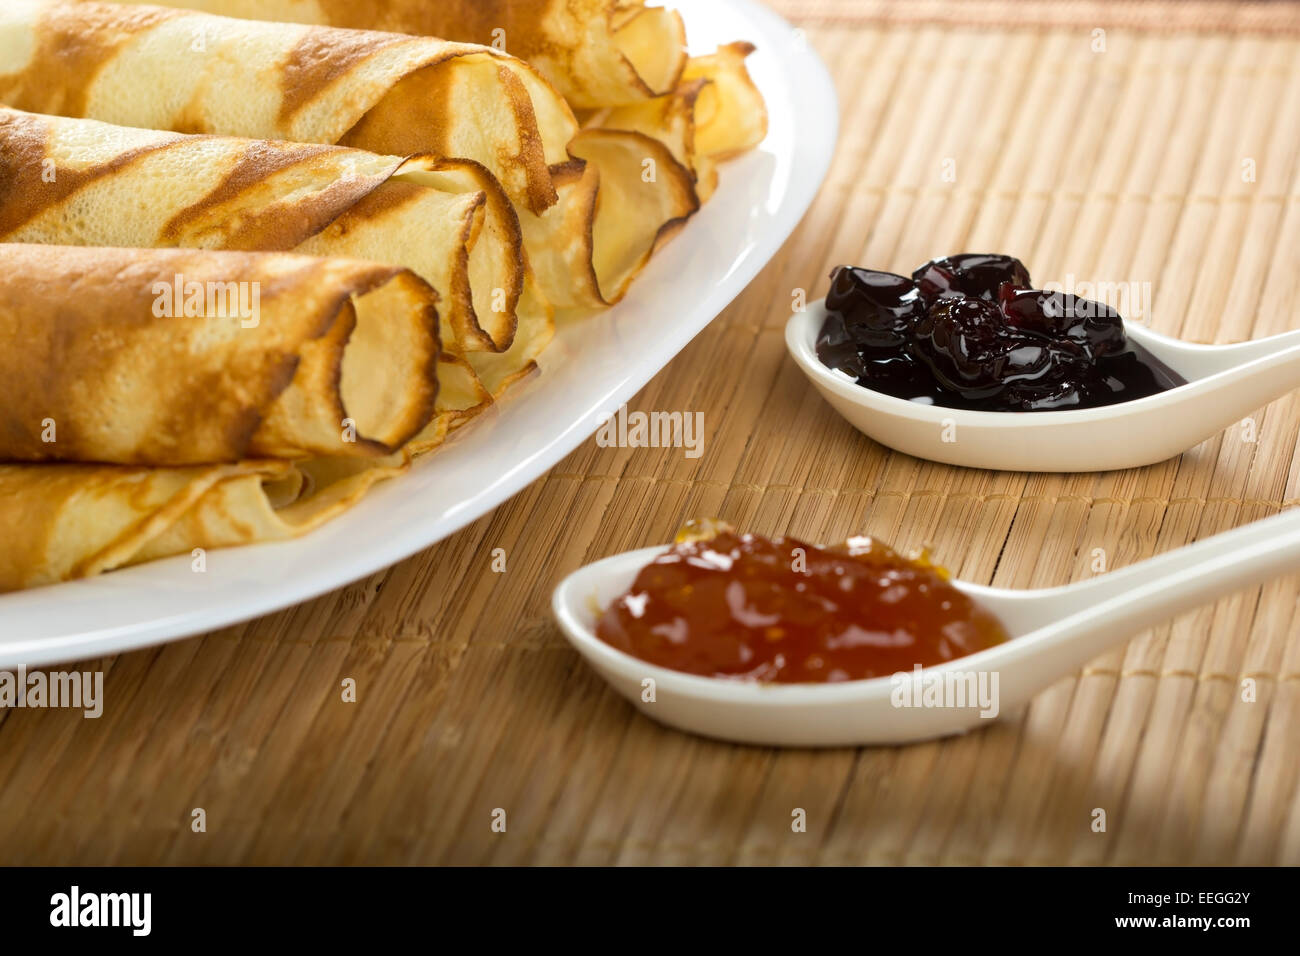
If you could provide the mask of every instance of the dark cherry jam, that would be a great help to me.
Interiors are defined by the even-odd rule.
[[[613,602],[598,621],[597,634],[604,642],[652,664],[697,675],[786,683],[834,682],[890,675],[962,657],[1008,639],[1000,621],[950,584],[946,573],[924,558],[908,559],[870,538],[851,539],[842,547],[822,549],[791,538],[770,539],[737,533],[722,523],[705,522],[686,526],[673,547],[641,571],[629,591]]]
[[[826,303],[829,314],[816,343],[822,364],[849,374],[862,386],[911,401],[948,407],[993,411],[1065,410],[1096,407],[1139,399],[1186,383],[1183,378],[1125,335],[1122,316],[1107,305],[1060,292],[1033,290],[1027,268],[1015,257],[989,254],[963,254],[930,261],[908,277],[852,267],[836,268]]]

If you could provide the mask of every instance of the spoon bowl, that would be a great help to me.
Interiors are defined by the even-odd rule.
[[[823,299],[792,316],[786,327],[786,343],[791,356],[826,400],[855,427],[880,443],[916,457],[964,467],[1033,472],[1082,472],[1115,470],[1146,466],[1177,456],[1300,385],[1300,330],[1237,345],[1211,346],[1187,343],[1154,332],[1138,324],[1125,322],[1126,334],[1187,380],[1188,384],[1145,398],[1099,408],[1064,411],[1018,412],[971,411],[912,402],[859,386],[848,374],[824,366],[816,355],[816,339],[827,315]]]
[[[907,743],[964,732],[1016,711],[1051,683],[1071,673],[1130,635],[1236,590],[1300,568],[1300,508],[1067,587],[1032,590],[996,589],[958,581],[951,582],[1001,619],[1012,639],[984,651],[909,674],[829,684],[772,684],[690,675],[649,664],[601,641],[594,632],[600,612],[631,586],[638,572],[665,549],[653,547],[614,556],[588,565],[566,578],[553,593],[553,612],[564,634],[590,665],[641,712],[668,726],[727,741],[773,746],[825,747]]]

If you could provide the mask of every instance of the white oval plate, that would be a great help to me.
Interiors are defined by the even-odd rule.
[[[672,0],[686,20],[692,52],[702,54],[730,41],[745,39],[759,46],[748,65],[770,109],[770,134],[757,151],[722,167],[721,187],[702,212],[652,262],[625,301],[607,313],[564,328],[541,361],[543,372],[452,444],[402,478],[384,483],[350,513],[299,541],[211,552],[204,575],[191,572],[189,556],[157,562],[92,579],[0,596],[0,669],[41,666],[130,650],[227,626],[316,597],[402,560],[453,534],[526,487],[579,445],[656,374],[746,287],[795,229],[825,178],[837,138],[839,109],[830,76],[818,57],[790,25],[752,0]]]

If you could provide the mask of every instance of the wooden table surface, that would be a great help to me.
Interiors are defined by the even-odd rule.
[[[1158,329],[1202,341],[1232,341],[1300,327],[1300,19],[1294,5],[1178,4],[1138,3],[785,3],[834,71],[842,97],[843,136],[829,180],[801,228],[747,291],[630,404],[630,409],[704,412],[705,453],[600,448],[591,440],[516,498],[447,541],[391,569],[300,607],[198,638],[82,666],[105,671],[105,712],[97,721],[60,711],[0,711],[0,860],[6,863],[1300,863],[1300,575],[1273,581],[1138,636],[1042,694],[1026,709],[964,738],[902,748],[782,752],[714,743],[662,729],[615,697],[563,641],[548,615],[549,592],[560,578],[589,560],[668,539],[684,518],[715,515],[756,531],[827,541],[869,532],[907,549],[926,544],[962,578],[1008,586],[1058,586],[1157,553],[1300,503],[1300,393],[1293,393],[1171,463],[1119,474],[1033,475],[955,470],[891,453],[854,432],[818,398],[785,355],[781,334],[796,290],[822,295],[830,267],[846,261],[904,272],[935,255],[969,250],[1017,253],[1040,282],[1085,277],[1149,292],[1147,319]]]

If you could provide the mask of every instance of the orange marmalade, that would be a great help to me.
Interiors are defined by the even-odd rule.
[[[791,538],[770,539],[737,532],[719,522],[688,524],[671,549],[644,568],[626,593],[614,601],[598,621],[597,635],[608,644],[652,664],[697,675],[781,683],[835,682],[884,676],[963,657],[1009,638],[1000,621],[950,584],[947,573],[924,558],[909,559],[871,538],[852,538],[842,546],[822,549]]]

